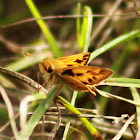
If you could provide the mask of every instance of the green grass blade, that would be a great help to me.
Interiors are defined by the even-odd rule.
[[[8,112],[9,117],[11,124],[12,131],[14,136],[15,136],[16,140],[18,137],[18,131],[15,120],[14,119],[15,115],[14,117],[14,112],[11,101],[10,100],[7,94],[2,86],[0,84],[0,89],[1,95],[6,105]]]
[[[21,129],[23,129],[27,122],[28,109],[28,105],[29,103],[37,100],[46,99],[47,97],[48,96],[44,93],[42,92],[38,92],[40,93],[29,95],[28,95],[21,101],[20,106],[20,110],[19,108],[20,112],[20,125]]]
[[[139,35],[140,35],[140,31],[139,30],[135,30],[133,31],[132,31],[128,33],[126,33],[116,38],[110,42],[104,45],[98,49],[93,52],[92,52],[90,57],[89,62],[96,57],[105,52],[118,45],[119,44],[120,44],[126,41],[136,37]]]
[[[140,88],[140,79],[125,78],[124,78],[110,78],[106,80],[108,82],[105,84],[112,86],[116,86],[127,87],[131,87],[132,86],[136,88]]]
[[[89,131],[93,137],[97,139],[98,138],[102,139],[99,133],[91,124],[86,118],[82,117],[78,117],[83,123]],[[75,114],[80,115],[81,113],[73,106],[66,100],[62,97],[60,96],[58,96],[58,101],[70,111]]]
[[[37,55],[27,56],[23,57],[5,66],[5,68],[6,68],[13,71],[20,71],[29,67],[35,64],[39,63],[39,62],[47,57],[46,54],[47,53],[42,52],[44,53],[35,54]]]
[[[81,24],[80,23],[81,18],[79,17],[77,17],[76,23],[77,37],[78,44],[80,44],[80,39],[79,41],[80,34],[81,25],[80,27]],[[77,15],[80,15],[81,13],[81,4],[79,2],[77,5]]]
[[[46,100],[44,100],[40,103],[39,107],[38,107],[30,118],[26,125],[25,124],[24,129],[22,129],[19,136],[22,137],[24,137],[24,140],[28,140],[30,135],[31,135],[33,131],[37,125],[39,121],[44,114],[46,110],[49,106],[50,102],[51,103],[55,96],[56,90],[56,88],[53,88],[50,92]]]
[[[79,33],[79,31],[78,32],[78,36],[79,35],[77,39],[78,39],[78,43],[81,50],[85,49],[84,50],[84,52],[87,52],[88,50],[90,39],[90,37],[92,29],[92,22],[93,16],[92,18],[92,13],[91,9],[87,6],[85,6],[84,9],[84,15],[89,17],[84,17],[83,20],[82,26],[81,26],[79,24],[79,19],[77,24],[79,25],[79,26],[76,27],[79,28],[76,30],[79,30],[80,27],[81,27],[81,33]]]
[[[137,127],[138,127],[136,139],[140,138],[140,107],[138,106],[136,106],[137,120]],[[132,98],[133,96],[134,101],[139,102],[140,102],[140,98],[139,94],[136,89],[136,88],[131,86],[130,89],[132,93]]]
[[[50,46],[52,51],[53,51],[55,57],[58,58],[56,57],[61,57],[62,55],[62,54],[58,46],[57,47],[57,43],[55,39],[51,33],[50,29],[49,28],[45,22],[41,19],[40,19],[36,21],[42,31],[43,35],[44,33],[45,38]],[[32,1],[33,0],[25,0],[26,3],[29,8],[29,9],[34,17],[35,18],[41,18],[41,15],[37,9],[35,5]]]
[[[85,33],[84,33],[83,32],[83,36],[84,38],[83,39],[85,40],[84,45],[84,52],[87,52],[89,47],[90,42],[90,38],[92,30],[93,17],[92,16],[92,10],[87,6],[85,6],[84,15],[88,15],[88,19],[83,19],[87,21],[84,21],[83,26],[83,28],[87,29],[85,31]],[[85,37],[84,34],[86,35]]]

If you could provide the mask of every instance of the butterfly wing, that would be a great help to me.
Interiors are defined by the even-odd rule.
[[[87,53],[82,53],[78,54],[65,57],[63,57],[56,59],[52,60],[47,58],[48,59],[42,60],[39,64],[39,68],[42,73],[47,73],[45,72],[51,73],[53,70],[58,69],[63,69],[68,67],[77,66],[82,66],[86,65],[88,61],[90,56],[90,52],[85,52]]]
[[[87,64],[88,61],[90,56],[90,52],[85,52],[87,53],[82,53],[78,54],[65,57],[62,57],[54,60],[59,61],[60,61],[64,63],[66,67],[73,66],[78,66],[82,65],[80,66],[84,65],[83,66]]]
[[[96,93],[98,93],[95,87],[98,84],[102,81],[104,80],[113,74],[114,73],[110,70],[106,68],[102,68],[90,66],[80,66],[76,67],[70,67],[62,69],[59,69],[55,71],[55,74],[61,78],[63,82],[72,88],[78,91],[84,92],[89,91],[93,94],[96,95]]]
[[[59,76],[64,83],[65,84],[72,88],[73,89],[78,91],[85,92],[90,91],[93,95],[97,95],[95,94],[98,93],[95,87],[90,88],[90,87],[87,86],[77,79],[71,76],[67,75],[61,75],[63,76]]]
[[[78,67],[73,67],[65,68],[61,70],[57,73],[59,73],[59,76],[63,77],[67,76],[72,77],[75,79],[76,79],[82,83],[83,84],[87,86],[94,86],[98,84],[102,81],[104,80],[113,74],[114,73],[110,70],[106,68],[102,68],[90,66],[80,66]]]

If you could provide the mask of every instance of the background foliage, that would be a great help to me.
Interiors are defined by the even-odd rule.
[[[108,0],[89,0],[77,1],[73,0],[69,1],[57,0],[50,1],[45,0],[33,1],[37,8],[39,13],[36,13],[29,0],[7,0],[0,2],[0,65],[13,71],[17,71],[25,75],[42,84],[44,80],[42,77],[37,78],[38,68],[38,62],[47,57],[54,58],[62,56],[66,56],[82,52],[83,52],[86,43],[88,51],[92,52],[90,65],[95,65],[101,67],[106,67],[112,69],[114,72],[113,78],[127,78],[140,79],[140,62],[140,44],[139,35],[140,21],[135,12],[134,7],[134,1],[118,0],[114,1]],[[84,114],[93,114],[93,110],[94,108],[99,115],[103,115],[98,118],[89,118],[91,123],[100,133],[105,139],[111,139],[116,136],[127,120],[122,120],[117,124],[113,124],[111,120],[118,120],[111,118],[112,119],[101,118],[104,116],[110,116],[119,117],[123,114],[127,114],[131,116],[137,112],[139,108],[132,104],[120,100],[107,98],[100,95],[94,96],[89,93],[81,94],[79,92],[75,102],[75,107],[77,108],[88,109],[80,112]],[[35,90],[25,83],[10,76],[5,75],[0,77],[0,83],[3,87],[8,95],[15,114],[19,114],[19,104],[29,95],[34,94]],[[129,99],[139,102],[139,97],[134,95],[138,95],[139,89],[134,88],[140,86],[140,82],[136,80],[132,81],[131,79],[123,79],[122,83],[128,82],[129,86],[123,86],[123,85],[115,87],[107,86],[100,86],[98,89]],[[33,131],[32,139],[46,138],[52,134],[47,132],[53,132],[54,124],[60,116],[55,116],[53,112],[58,112],[60,115],[60,110],[50,108],[52,115],[47,115],[45,124],[40,123]],[[11,129],[10,125],[5,126],[9,121],[9,117],[5,103],[5,98],[1,98],[0,103],[0,137],[10,139],[16,135]],[[92,139],[92,136],[86,128],[76,117],[71,117],[71,128],[67,135],[67,139]],[[64,109],[61,110],[62,118],[61,126],[58,130],[55,126],[55,139],[64,139],[64,131],[68,116],[68,111]],[[135,136],[139,137],[138,133],[139,127],[135,127],[139,121],[139,119],[135,117],[135,124],[130,130],[130,126],[123,134],[122,139],[132,139],[134,129]],[[71,103],[73,92],[71,89],[64,87],[62,91],[58,93]],[[90,17],[93,13],[93,21],[88,21],[92,27],[87,30],[87,21],[81,18],[77,19],[76,15],[80,15],[85,14]],[[43,21],[25,21],[25,19],[30,19],[38,16],[51,18]],[[34,111],[36,107],[40,102],[31,103],[30,111]],[[48,101],[48,106],[52,107],[56,107],[56,103],[52,99]],[[26,51],[30,53],[35,57],[25,56]],[[34,98],[33,100],[47,98],[43,96]],[[17,116],[16,121],[19,131],[19,119]],[[88,37],[87,42],[84,40],[89,32],[91,32]],[[77,8],[81,8],[81,13],[77,12]],[[140,3],[136,2],[138,10]],[[30,122],[32,127],[35,120]],[[19,24],[18,21],[22,21],[24,22]],[[13,23],[18,23],[15,25],[10,25]],[[132,86],[132,84],[137,84],[137,86]],[[5,26],[10,24],[9,28]],[[50,92],[54,93],[55,89]],[[105,45],[109,45],[108,49]],[[79,1],[80,7],[78,4]]]

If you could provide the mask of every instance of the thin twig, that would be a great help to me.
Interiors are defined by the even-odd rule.
[[[46,94],[48,94],[48,91],[38,83],[33,80],[30,78],[24,75],[17,72],[12,71],[7,69],[3,67],[0,67],[0,72],[4,73],[5,74],[9,75],[15,78],[23,81],[29,85],[35,88],[36,89],[40,88],[38,89]]]
[[[69,18],[73,18],[82,17],[80,18],[85,17],[87,16],[83,15],[60,15],[58,16],[49,16],[38,18],[31,18],[19,21],[15,23],[10,24],[2,26],[1,28],[0,26],[0,29],[14,26],[25,23],[34,21],[42,19],[46,20],[50,19],[54,19]],[[91,16],[96,17],[98,17],[96,18],[101,17],[105,17],[120,16],[131,15],[132,14],[133,16],[134,12],[132,12],[130,13],[116,14],[117,15],[114,14],[110,15],[112,14],[106,15],[108,14],[103,15],[105,14],[95,14]]]

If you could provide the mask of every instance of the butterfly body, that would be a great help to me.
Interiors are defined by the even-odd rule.
[[[58,59],[53,60],[47,59],[43,60],[39,65],[40,70],[43,74],[48,73],[50,73],[50,76],[53,81],[58,81],[59,83],[63,83],[67,85],[73,89],[79,91],[84,92],[89,91],[93,94],[95,95],[95,91],[96,89],[94,87],[107,78],[113,73],[112,71],[106,68],[101,68],[92,66],[88,66],[86,65],[89,59],[90,55],[89,51],[85,53],[82,53],[66,57],[62,57]]]

